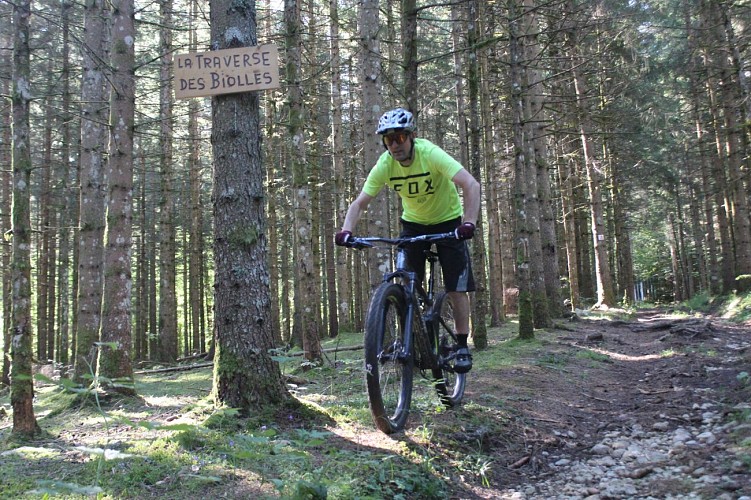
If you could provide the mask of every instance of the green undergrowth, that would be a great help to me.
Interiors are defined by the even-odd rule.
[[[673,305],[674,314],[683,315],[709,315],[719,317],[726,320],[737,323],[744,323],[751,320],[751,292],[743,293],[732,293],[725,295],[714,296],[704,292],[695,295],[690,299]]]
[[[493,486],[493,469],[506,466],[487,444],[495,436],[503,436],[514,417],[502,390],[485,390],[487,384],[502,380],[504,370],[540,370],[553,376],[584,355],[591,364],[605,361],[596,355],[565,351],[555,339],[562,332],[539,330],[531,342],[517,339],[517,324],[512,321],[488,330],[488,349],[474,352],[474,367],[468,381],[468,393],[462,406],[448,410],[440,403],[429,380],[416,373],[412,409],[406,431],[390,437],[374,431],[363,380],[362,333],[346,333],[324,342],[325,360],[320,366],[305,363],[296,351],[273,352],[287,380],[289,391],[300,404],[282,408],[258,408],[242,419],[234,409],[215,408],[211,399],[212,371],[210,367],[166,373],[136,374],[136,397],[97,398],[48,379],[37,380],[35,411],[45,436],[32,442],[20,443],[10,439],[11,417],[0,417],[0,498],[13,498],[25,495],[60,498],[219,498],[389,498],[422,499],[461,497],[460,484],[479,487]],[[8,392],[0,394],[0,407],[11,410]]]

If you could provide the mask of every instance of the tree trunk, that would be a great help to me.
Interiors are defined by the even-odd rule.
[[[382,111],[381,87],[380,82],[382,68],[380,58],[379,29],[379,0],[363,0],[360,5],[359,14],[359,29],[362,42],[361,51],[362,55],[360,73],[363,79],[362,88],[363,129],[365,140],[363,150],[363,170],[366,176],[368,170],[375,165],[382,151],[382,146],[379,140],[373,136]],[[372,231],[377,231],[379,236],[386,236],[389,229],[388,197],[390,193],[384,191],[370,203],[368,211],[358,224],[359,234],[368,234]],[[380,270],[390,268],[391,264],[390,251],[380,248],[373,248],[367,254],[369,278],[366,282],[370,284],[371,291],[381,282],[382,274]],[[405,61],[405,73],[409,63]]]
[[[685,294],[685,287],[680,264],[680,253],[678,245],[678,240],[674,214],[670,213],[669,218],[667,241],[669,246],[671,261],[671,267],[673,282],[673,296],[675,301],[680,302],[686,299]]]
[[[698,79],[699,70],[701,66],[699,56],[697,52],[697,32],[692,26],[688,1],[684,6],[684,19],[686,28],[689,53],[696,54],[689,60],[690,102],[692,115],[698,149],[698,166],[700,181],[700,193],[697,197],[697,204],[700,200],[703,216],[702,225],[697,224],[696,232],[703,232],[703,251],[699,256],[706,270],[706,290],[711,294],[720,294],[721,287],[716,236],[715,230],[714,215],[710,168],[708,164],[706,149],[710,146],[707,142],[704,131],[705,121],[700,99],[701,91],[701,83]]]
[[[597,301],[595,306],[613,307],[616,303],[609,262],[603,204],[601,192],[602,167],[600,163],[588,124],[586,101],[587,91],[587,85],[585,80],[578,69],[578,51],[576,33],[571,29],[567,34],[569,39],[569,45],[572,69],[572,77],[576,94],[578,114],[577,118],[587,179],[590,203],[590,223],[595,259],[595,271],[597,287]]]
[[[343,142],[342,83],[341,73],[343,72],[339,39],[339,13],[337,0],[329,0],[329,11],[331,86],[330,90],[331,104],[331,114],[332,172],[333,176],[330,182],[330,188],[333,192],[332,207],[334,211],[334,230],[338,229],[337,224],[344,220],[347,207],[344,146]],[[344,324],[346,328],[351,328],[352,322],[350,314],[349,301],[344,299],[350,295],[347,284],[352,282],[346,278],[349,268],[346,264],[349,253],[347,249],[336,246],[332,249],[334,253],[334,269],[328,271],[334,273],[335,279],[334,284],[335,288],[329,292],[330,300],[334,301],[334,307],[330,307],[330,321],[329,334],[333,336],[338,335],[340,327]],[[331,240],[332,234],[323,236]]]
[[[52,132],[54,125],[54,119],[50,105],[51,100],[48,95],[45,99],[45,124],[43,152],[44,159],[42,168],[43,184],[42,191],[39,202],[41,215],[39,235],[42,241],[42,249],[39,256],[38,285],[40,291],[37,303],[38,316],[37,320],[38,326],[37,330],[39,362],[54,362],[54,332],[56,297],[55,291],[56,267],[56,220],[59,209],[56,205],[56,200],[52,188],[53,183],[57,183],[55,164],[52,154]]]
[[[536,136],[537,128],[543,117],[534,114],[542,111],[535,109],[533,84],[536,76],[533,70],[533,64],[539,50],[536,46],[537,40],[536,34],[539,29],[536,17],[536,10],[529,0],[523,0],[520,5],[522,11],[520,20],[522,40],[520,47],[522,51],[520,63],[523,67],[521,96],[523,100],[523,145],[525,149],[524,160],[528,171],[526,178],[527,213],[529,234],[529,248],[530,282],[533,305],[534,327],[545,328],[552,326],[552,322],[548,300],[549,291],[546,283],[547,279],[543,254],[543,231],[544,226],[542,218],[544,201],[541,195],[543,188],[539,185],[540,169],[546,170],[547,159],[539,156],[545,152],[540,148]]]
[[[39,207],[39,225],[38,230],[34,232],[32,237],[36,236],[37,240],[38,255],[36,261],[37,272],[36,295],[36,358],[42,363],[47,362],[48,326],[48,299],[50,258],[49,260],[50,238],[49,234],[51,210],[50,192],[51,176],[51,157],[52,127],[50,113],[50,97],[45,97],[44,102],[44,107],[47,111],[43,135],[44,139],[42,165],[40,169],[41,175],[41,183],[38,201]],[[47,71],[51,70],[48,63]]]
[[[735,253],[734,285],[736,290],[741,293],[751,290],[751,219],[749,215],[748,190],[742,170],[746,167],[744,163],[745,151],[743,145],[743,125],[737,120],[742,111],[740,90],[725,53],[733,53],[726,37],[725,24],[722,18],[724,9],[708,4],[705,13],[709,16],[708,22],[710,29],[707,36],[713,37],[713,48],[714,70],[719,72],[718,103],[722,112],[722,149],[728,177],[730,208],[732,215],[732,230]]]
[[[31,257],[30,253],[31,233],[30,208],[32,166],[29,119],[31,95],[30,80],[30,69],[29,24],[31,12],[30,0],[21,0],[13,4],[13,21],[14,31],[11,102],[12,106],[12,168],[13,172],[12,227],[12,256],[11,269],[12,291],[12,331],[10,380],[11,384],[11,403],[13,411],[13,434],[29,437],[39,434],[41,430],[35,416],[33,406],[34,391],[32,375],[32,343],[33,337],[31,311]]]
[[[717,226],[720,238],[722,293],[730,293],[735,287],[735,279],[736,275],[734,245],[732,232],[733,218],[732,201],[726,162],[727,158],[722,130],[723,126],[722,105],[718,90],[721,83],[718,78],[722,73],[720,68],[715,67],[716,54],[719,53],[718,40],[713,40],[712,35],[717,33],[718,26],[712,26],[712,11],[714,7],[708,3],[703,4],[701,23],[699,32],[702,36],[699,41],[704,69],[708,76],[704,84],[714,133],[715,153],[710,161],[714,184],[713,188],[715,203],[717,210]]]
[[[269,351],[274,345],[274,334],[272,330],[266,231],[264,176],[259,137],[259,96],[257,92],[250,92],[212,97],[212,140],[214,159],[214,191],[213,198],[215,225],[214,247],[215,269],[215,316],[214,323],[216,348],[213,392],[216,402],[248,414],[253,410],[290,401],[278,364],[272,360]],[[235,48],[257,44],[255,1],[241,2],[226,0],[211,0],[211,46],[216,49]]]
[[[608,172],[613,219],[613,236],[616,243],[615,251],[618,292],[617,296],[624,304],[631,305],[635,304],[635,281],[634,277],[631,239],[625,202],[629,197],[623,191],[622,174],[618,166],[609,166]],[[606,152],[610,156],[610,148],[606,147]]]
[[[470,147],[469,164],[469,170],[476,180],[482,179],[481,164],[481,135],[479,102],[480,96],[480,77],[477,44],[479,38],[478,29],[478,5],[477,0],[469,0],[467,7],[468,24],[467,39],[469,50],[467,78],[469,94],[469,142]],[[472,337],[474,346],[478,349],[487,348],[488,344],[486,319],[488,312],[488,297],[485,252],[485,241],[482,209],[478,215],[477,225],[478,229],[471,243],[473,267],[477,289],[473,295],[472,308]]]
[[[320,240],[323,251],[325,267],[326,291],[325,309],[328,327],[326,333],[326,337],[335,337],[338,333],[338,308],[336,288],[337,283],[336,276],[335,247],[332,236],[336,232],[335,219],[336,210],[332,212],[331,208],[336,206],[336,197],[332,154],[327,152],[320,155],[322,180],[319,184],[321,188],[321,202],[317,210],[320,215]],[[328,107],[330,103],[329,89],[322,87],[321,92],[327,98],[320,100],[318,104],[319,108],[316,119],[318,130],[331,130],[331,124],[328,120]]]
[[[107,222],[105,231],[104,274],[102,305],[102,318],[97,373],[100,382],[107,390],[124,394],[135,394],[131,356],[131,286],[132,202],[133,176],[133,140],[135,105],[135,34],[133,0],[116,0],[111,3],[113,8],[113,18],[111,60],[113,70],[110,115],[110,148],[107,175],[108,194],[107,201]]]
[[[572,161],[568,161],[564,160],[558,167],[562,215],[564,227],[564,235],[567,260],[569,284],[569,296],[571,311],[580,307],[579,269],[577,242],[577,232],[575,216],[574,189],[574,177]]]
[[[70,75],[71,67],[69,38],[70,13],[73,3],[69,0],[62,0],[61,5],[61,16],[63,40],[61,81],[62,85],[62,114],[60,126],[61,132],[61,172],[60,187],[62,194],[60,201],[60,220],[58,233],[59,247],[59,284],[58,331],[57,352],[56,359],[62,364],[67,365],[69,361],[70,304],[71,292],[70,282],[71,240],[75,233],[72,229],[78,222],[76,215],[78,211],[74,205],[76,198],[78,184],[76,180],[77,161],[71,161],[72,141],[72,127],[75,123],[71,110]]]
[[[525,51],[527,64],[527,76],[529,92],[529,122],[531,135],[528,140],[533,144],[532,168],[536,168],[537,199],[539,207],[540,244],[541,252],[543,285],[547,303],[544,311],[548,314],[540,319],[540,324],[552,325],[551,317],[560,317],[562,310],[562,302],[560,296],[560,274],[558,261],[555,219],[551,188],[547,128],[550,122],[546,115],[545,104],[545,89],[543,85],[546,76],[540,68],[542,64],[543,49],[539,42],[540,24],[537,17],[534,1],[526,0],[527,19]]]
[[[311,193],[310,200],[311,242],[312,274],[308,290],[313,291],[310,303],[316,316],[315,348],[320,350],[321,338],[328,336],[325,326],[328,322],[327,293],[327,278],[323,269],[323,256],[327,254],[326,246],[334,247],[330,237],[323,243],[321,236],[327,226],[323,222],[321,202],[326,198],[326,182],[330,177],[323,172],[330,171],[330,157],[324,149],[326,142],[320,143],[314,142],[311,147],[312,155],[307,158],[308,184]],[[328,119],[328,104],[329,100],[326,87],[321,80],[307,83],[303,95],[315,95],[309,106],[315,112],[315,119],[310,121],[316,130],[323,131],[331,129]],[[316,41],[321,40],[318,32],[320,17],[316,15],[312,0],[308,0],[304,8],[309,11],[307,37],[310,43],[300,46],[301,50],[306,52],[305,59],[315,60],[316,55],[310,46],[317,46]],[[318,360],[323,356],[321,351]]]
[[[451,15],[452,25],[451,34],[453,54],[454,84],[454,89],[456,96],[456,117],[459,140],[459,161],[464,167],[469,167],[469,150],[467,124],[467,115],[465,99],[464,76],[464,62],[462,57],[465,52],[464,34],[467,33],[467,23],[463,21],[468,11],[464,5],[458,3],[451,6]],[[439,131],[443,128],[438,126],[437,141],[439,147],[445,148],[443,133]]]
[[[516,0],[509,0],[509,44],[511,100],[513,122],[514,166],[515,183],[514,188],[514,197],[516,252],[516,281],[518,289],[518,297],[519,339],[534,339],[534,316],[530,270],[532,222],[529,218],[529,206],[534,200],[535,193],[528,192],[529,186],[527,163],[525,157],[526,148],[524,133],[524,68],[521,62],[523,51],[519,25],[522,19],[520,14],[521,6]]]
[[[81,94],[82,109],[81,128],[80,191],[78,258],[78,308],[76,314],[74,378],[78,383],[83,382],[83,375],[93,375],[96,351],[95,343],[99,340],[103,275],[103,253],[105,218],[105,150],[107,142],[107,130],[106,126],[108,107],[106,80],[104,70],[107,59],[109,4],[101,0],[88,0],[85,5],[85,42],[87,49],[83,51]]]
[[[294,211],[295,246],[297,250],[295,304],[295,312],[301,320],[295,326],[300,329],[306,360],[318,362],[322,357],[319,334],[320,316],[317,304],[319,275],[315,263],[317,241],[313,237],[313,198],[311,173],[306,157],[305,144],[305,112],[302,91],[302,75],[298,73],[301,69],[301,26],[299,0],[285,0],[286,52],[286,80],[288,92],[288,108],[289,158],[292,168],[292,180]]]
[[[401,34],[403,81],[404,97],[407,108],[417,117],[419,111],[418,94],[419,85],[418,76],[417,25],[417,20],[418,12],[416,6],[416,0],[401,0],[401,9],[402,13],[401,20]],[[374,4],[378,5],[377,0]]]
[[[190,146],[188,159],[190,210],[188,274],[189,278],[189,308],[191,315],[191,326],[194,351],[201,352],[206,352],[206,344],[205,325],[203,313],[205,306],[202,282],[202,278],[204,266],[203,207],[201,191],[202,185],[201,139],[198,126],[200,107],[198,99],[191,99],[189,103],[188,133]],[[198,51],[196,28],[191,26],[189,43],[191,51]],[[191,25],[197,17],[198,7],[197,0],[192,0],[190,4],[191,12]]]
[[[173,125],[171,68],[172,64],[172,14],[173,4],[172,0],[160,0],[161,25],[160,30],[160,97],[159,101],[160,127],[159,140],[161,152],[160,157],[161,181],[159,223],[160,230],[159,273],[160,278],[159,297],[159,348],[157,360],[171,362],[178,358],[176,275],[176,257],[175,240],[176,236],[174,211],[176,194],[173,189],[174,181],[173,149],[172,145]]]
[[[737,180],[733,185],[738,201],[738,214],[736,244],[741,250],[736,256],[738,263],[736,282],[738,291],[742,293],[751,290],[751,220],[749,200],[743,195],[751,190],[751,167],[751,87],[748,66],[744,67],[744,61],[739,48],[748,45],[748,36],[736,37],[734,27],[736,20],[732,19],[731,2],[719,2],[719,9],[713,9],[720,18],[724,31],[725,50],[729,55],[724,61],[724,79],[727,84],[723,89],[727,104],[726,132],[731,136],[730,141],[735,144],[735,148],[728,148],[731,159],[731,165]]]
[[[13,176],[12,171],[0,168],[0,233],[3,237],[0,241],[0,260],[3,271],[11,269],[12,246],[5,237],[12,229],[11,219],[12,185]],[[8,300],[12,295],[12,278],[10,272],[3,272],[1,276],[3,301],[2,306],[2,319],[0,325],[2,329],[3,347],[3,353],[11,353],[12,300]],[[2,377],[0,381],[1,386],[10,386],[10,356],[2,355]],[[12,157],[11,149],[3,147],[0,151],[0,164],[11,165]],[[0,112],[0,119],[5,123],[12,123],[12,113],[10,107],[4,106]],[[4,145],[11,145],[11,127],[3,127],[0,139]],[[3,95],[10,95],[10,80],[5,80],[2,84]],[[6,66],[12,63],[5,57],[0,55],[0,61]]]
[[[488,251],[488,277],[489,326],[498,328],[505,319],[505,314],[503,306],[503,264],[501,254],[501,228],[499,197],[499,191],[503,188],[500,179],[499,164],[498,160],[501,148],[493,138],[493,117],[491,111],[495,98],[490,89],[490,77],[489,50],[480,50],[478,56],[480,71],[480,112],[482,119],[484,162],[483,176],[481,181],[484,186],[488,240],[486,247]],[[485,2],[479,2],[479,13],[480,32],[482,37],[489,37],[495,27],[494,21],[488,20],[488,16],[492,11]]]

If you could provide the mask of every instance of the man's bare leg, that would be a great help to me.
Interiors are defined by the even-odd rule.
[[[464,335],[468,335],[470,331],[470,303],[468,295],[466,292],[448,292],[448,295],[451,301],[453,309],[454,320],[457,334]]]

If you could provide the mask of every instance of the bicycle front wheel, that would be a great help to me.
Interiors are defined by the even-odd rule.
[[[438,359],[438,368],[431,371],[435,380],[435,388],[443,404],[448,407],[454,407],[461,403],[465,391],[466,373],[456,373],[450,363],[455,354],[455,328],[452,304],[448,295],[443,292],[436,295],[433,307],[438,314],[434,315],[434,326],[437,330],[437,342],[436,351]]]
[[[407,419],[412,396],[413,365],[412,346],[405,345],[404,330],[407,301],[403,288],[398,284],[386,282],[377,288],[371,300],[367,315],[365,327],[365,377],[371,413],[378,429],[387,434],[399,431],[404,427]],[[410,354],[403,356],[404,351]]]

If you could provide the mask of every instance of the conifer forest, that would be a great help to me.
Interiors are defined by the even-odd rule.
[[[284,401],[289,397],[270,350],[295,345],[314,365],[322,360],[321,342],[344,332],[362,331],[370,293],[393,257],[382,252],[361,252],[334,246],[346,210],[384,149],[375,129],[382,112],[400,106],[414,111],[418,133],[453,155],[482,186],[481,215],[470,248],[478,288],[471,296],[473,344],[482,349],[486,329],[518,316],[521,338],[572,311],[687,301],[693,297],[749,292],[751,282],[751,0],[455,0],[443,3],[424,0],[159,0],[0,0],[0,201],[3,385],[12,387],[14,431],[32,435],[39,431],[32,410],[32,365],[49,362],[65,367],[69,380],[84,384],[94,372],[106,389],[129,395],[134,368],[148,362],[168,364],[198,354],[215,363],[214,398],[236,409]],[[188,84],[174,77],[180,55],[251,46],[274,46],[278,54],[278,86],[255,91],[177,99]],[[356,228],[359,236],[396,236],[400,211],[398,196],[383,191]]]

